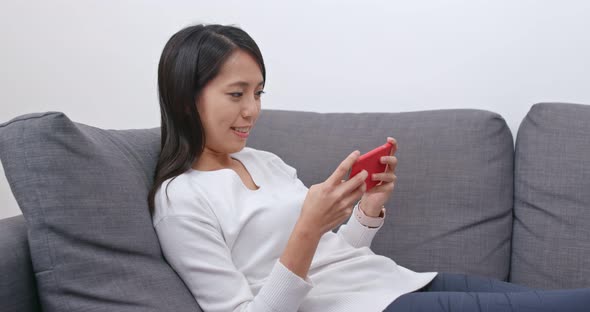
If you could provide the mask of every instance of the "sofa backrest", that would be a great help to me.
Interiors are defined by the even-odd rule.
[[[297,169],[299,178],[308,186],[324,181],[350,152],[358,148],[363,154],[376,146],[386,143],[386,136],[394,136],[398,142],[398,166],[396,170],[398,181],[391,199],[387,204],[388,212],[386,223],[375,238],[372,247],[375,252],[392,257],[399,264],[418,271],[433,270],[470,273],[506,279],[508,274],[512,225],[513,169],[513,145],[512,134],[501,116],[493,112],[469,109],[451,109],[430,111],[398,113],[320,113],[270,110],[263,111],[248,142],[251,147],[271,151]]]
[[[520,125],[515,148],[515,188],[513,248],[510,280],[516,283],[542,288],[563,288],[590,287],[590,105],[554,103],[541,103],[533,106]]]
[[[345,156],[355,149],[365,152],[385,142],[387,135],[398,139],[398,182],[391,200],[387,203],[388,213],[387,223],[374,240],[373,251],[391,257],[400,264],[418,271],[432,270],[470,273],[506,279],[510,269],[510,280],[515,283],[544,288],[590,287],[590,145],[589,134],[590,106],[570,104],[535,104],[520,126],[514,154],[512,136],[503,118],[495,113],[481,110],[457,109],[401,113],[319,113],[272,110],[264,110],[248,142],[248,146],[273,152],[297,169],[299,178],[308,186],[325,180]],[[0,310],[39,311],[23,216],[0,220],[0,255],[1,289],[11,289],[0,293]],[[513,195],[515,220],[512,224]],[[152,133],[154,129],[143,130]]]

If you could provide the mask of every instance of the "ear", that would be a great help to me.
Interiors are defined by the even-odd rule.
[[[195,95],[193,103],[193,106],[197,111],[198,114],[199,103],[203,102],[202,101],[202,92],[199,92],[199,94]],[[186,109],[187,113],[190,112],[190,107],[187,107]]]
[[[194,109],[196,109],[198,113],[198,103],[200,102],[200,100],[198,96],[197,96],[194,101],[193,104]],[[185,113],[188,114],[190,113],[191,107],[187,106],[186,108],[185,106]]]

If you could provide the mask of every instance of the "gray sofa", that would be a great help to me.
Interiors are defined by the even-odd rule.
[[[372,249],[413,270],[463,272],[487,276],[543,289],[590,287],[590,106],[577,104],[542,103],[533,105],[521,124],[515,141],[502,116],[488,110],[453,109],[398,113],[319,113],[274,110],[264,110],[248,142],[248,146],[273,152],[297,169],[299,178],[308,186],[323,181],[343,158],[355,148],[364,152],[384,142],[387,136],[396,137],[399,145],[396,189],[389,203],[386,223],[374,239]],[[199,311],[198,306],[182,281],[166,263],[151,225],[146,198],[158,155],[159,129],[105,130],[74,122],[58,111],[20,116],[0,125],[0,156],[9,184],[24,215],[0,220],[0,311],[118,311]]]

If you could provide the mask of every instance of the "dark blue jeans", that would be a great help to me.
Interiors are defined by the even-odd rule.
[[[402,295],[387,307],[384,311],[389,312],[480,312],[545,312],[550,311],[585,312],[590,311],[590,288],[580,289],[554,290],[538,290],[489,278],[461,274],[439,273],[432,282],[418,291]]]

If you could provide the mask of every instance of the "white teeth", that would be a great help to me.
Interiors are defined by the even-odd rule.
[[[231,128],[239,132],[246,133],[249,131],[249,128],[247,127],[243,128]]]

